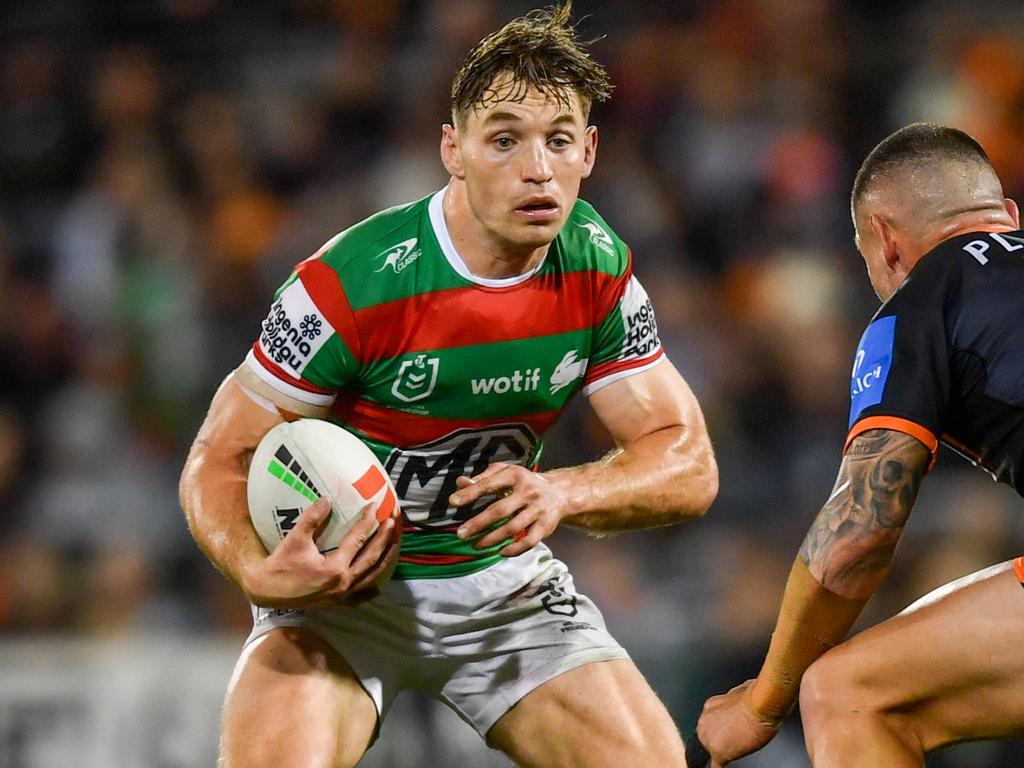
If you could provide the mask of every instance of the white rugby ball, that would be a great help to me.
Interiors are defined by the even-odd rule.
[[[302,419],[274,426],[258,444],[248,471],[247,492],[250,516],[254,527],[267,551],[272,552],[294,526],[301,512],[321,496],[331,500],[332,512],[317,534],[316,543],[320,551],[326,554],[336,549],[345,533],[369,510],[373,510],[379,524],[384,523],[397,509],[397,495],[383,466],[371,451],[359,438],[333,423],[318,419]]]

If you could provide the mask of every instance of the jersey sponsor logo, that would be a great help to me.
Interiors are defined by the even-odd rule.
[[[991,246],[986,240],[980,239],[969,241],[962,249],[974,258],[980,264],[984,266],[989,262],[989,258],[985,255]],[[1024,249],[1024,242],[1021,238],[1009,235],[1001,235],[998,233],[989,233],[988,237],[1000,244],[1007,252],[1014,252]]]
[[[487,378],[471,379],[471,390],[474,395],[505,394],[509,392],[520,392],[537,391],[540,375],[540,368],[515,370],[510,376],[504,376]]]
[[[605,229],[595,222],[590,220],[583,221],[585,222],[576,225],[587,230],[589,234],[589,240],[591,244],[610,255],[615,255],[615,250],[614,245],[611,237]]]
[[[425,354],[419,354],[413,359],[402,362],[391,389],[392,394],[398,399],[408,403],[419,401],[429,396],[433,391],[436,385],[440,360],[435,357],[429,357]]]
[[[584,376],[589,358],[578,359],[578,350],[571,350],[565,354],[552,373],[550,379],[550,394],[554,394],[563,389]]]
[[[625,336],[621,359],[643,358],[656,351],[660,346],[654,310],[646,291],[635,277],[631,277],[621,301],[621,312],[624,324]]]
[[[413,263],[421,256],[422,252],[417,246],[417,238],[413,238],[400,242],[379,254],[374,259],[383,259],[383,264],[373,272],[380,272],[389,267],[397,274]]]
[[[524,464],[537,442],[536,436],[525,424],[507,424],[481,429],[460,429],[436,441],[408,449],[394,449],[384,464],[400,498],[404,516],[411,523],[426,527],[449,525],[472,517],[497,498],[493,495],[481,498],[475,504],[460,508],[449,507],[448,497],[457,490],[456,479],[462,475],[474,476],[496,462]]]
[[[264,354],[291,374],[299,377],[308,363],[328,339],[332,328],[313,302],[300,281],[296,280],[286,288],[272,305],[268,314],[262,324],[259,342]]]
[[[891,366],[896,320],[896,316],[888,316],[877,319],[870,324],[863,335],[855,356],[851,377],[851,406],[849,426],[852,427],[863,410],[882,401],[886,382]]]

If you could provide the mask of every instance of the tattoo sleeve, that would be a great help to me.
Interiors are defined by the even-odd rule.
[[[867,598],[888,572],[895,548],[912,508],[930,459],[930,452],[920,441],[903,433],[890,430],[870,430],[855,438],[844,457],[833,492],[808,531],[800,551],[800,556],[810,571],[823,586],[837,594],[852,598]]]

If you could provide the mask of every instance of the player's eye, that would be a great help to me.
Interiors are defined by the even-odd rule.
[[[570,139],[564,136],[557,136],[550,139],[549,142],[550,146],[556,149],[563,149],[567,147],[572,143]]]
[[[514,142],[512,138],[507,136],[499,136],[493,141],[499,149],[508,149],[512,147]]]

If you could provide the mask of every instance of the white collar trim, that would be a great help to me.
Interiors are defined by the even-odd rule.
[[[518,275],[502,278],[490,278],[477,275],[471,272],[455,247],[445,220],[443,209],[443,201],[447,186],[434,194],[429,203],[428,207],[431,224],[443,253],[450,265],[460,276],[469,281],[486,287],[505,288],[518,285],[529,279],[540,270],[546,260],[546,254],[533,268],[526,272]]]

